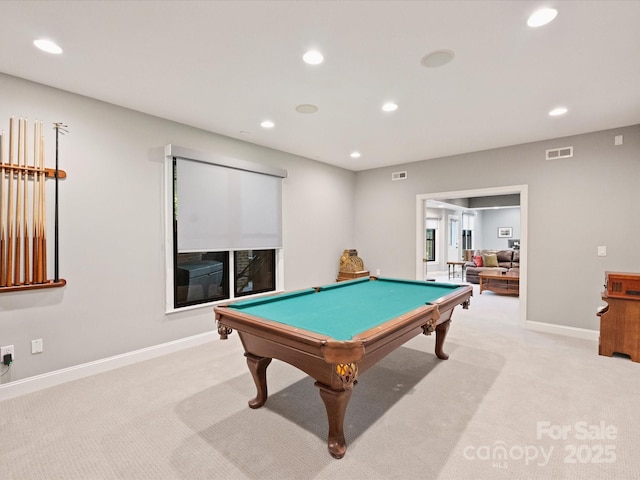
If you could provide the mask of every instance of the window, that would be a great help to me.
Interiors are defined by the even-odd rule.
[[[474,228],[475,220],[475,213],[462,213],[462,246],[463,250],[471,250],[473,247],[473,240],[472,236]]]
[[[462,246],[463,250],[468,250],[472,249],[472,230],[462,230]]]
[[[282,252],[281,187],[286,171],[280,169],[238,160],[219,157],[205,152],[198,152],[171,145],[164,148],[167,159],[167,191],[171,192],[167,214],[172,228],[167,258],[167,309],[170,310],[277,290],[279,256]]]
[[[458,242],[458,222],[457,217],[450,216],[449,219],[450,226],[450,230],[449,245],[457,248]]]
[[[234,277],[235,283],[234,296],[238,297],[275,290],[275,250],[244,250],[234,252]]]
[[[432,262],[437,261],[437,253],[438,249],[437,242],[437,233],[440,221],[440,218],[427,218],[426,223],[426,250],[425,257],[428,262]]]
[[[432,228],[426,228],[426,255],[427,261],[435,261],[435,257],[436,235],[436,229]]]
[[[190,253],[177,253],[174,274],[174,289],[175,307],[180,307],[229,298],[228,277],[229,265],[227,252],[194,252]]]

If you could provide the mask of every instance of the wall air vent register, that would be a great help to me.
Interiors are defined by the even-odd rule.
[[[564,147],[546,150],[546,160],[553,160],[573,157],[573,146]]]

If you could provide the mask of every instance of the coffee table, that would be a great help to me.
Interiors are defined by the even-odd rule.
[[[480,288],[479,292],[481,295],[484,290],[492,291],[498,294],[509,295],[519,295],[519,272],[503,271],[484,271],[479,273]]]

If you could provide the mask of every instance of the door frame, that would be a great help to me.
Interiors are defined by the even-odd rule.
[[[494,187],[458,191],[427,193],[416,195],[416,253],[415,257],[416,271],[416,279],[424,281],[424,252],[426,225],[426,201],[445,198],[464,198],[516,194],[520,194],[520,284],[519,307],[519,323],[522,327],[526,327],[527,297],[527,265],[528,231],[528,185],[514,185],[510,186]]]

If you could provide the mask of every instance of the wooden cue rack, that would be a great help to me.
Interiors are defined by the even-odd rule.
[[[64,279],[49,279],[47,275],[46,196],[45,180],[52,178],[56,180],[56,198],[57,196],[57,180],[66,179],[66,172],[57,168],[53,169],[45,167],[43,124],[36,121],[33,126],[33,140],[29,142],[28,119],[11,117],[8,137],[3,130],[0,136],[0,293],[14,291],[61,287],[67,283]],[[57,243],[55,255],[57,261]]]

